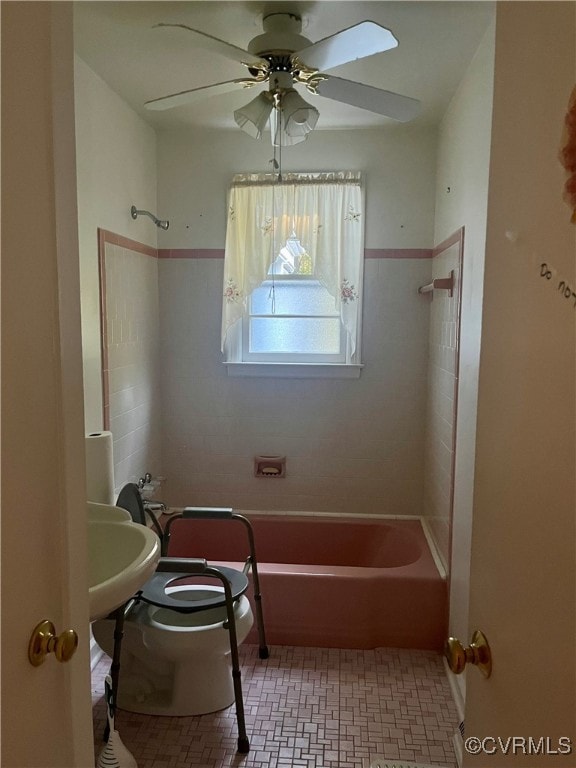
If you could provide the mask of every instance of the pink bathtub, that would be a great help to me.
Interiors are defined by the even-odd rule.
[[[419,521],[330,518],[280,515],[276,516],[249,515],[255,534],[266,635],[269,644],[368,649],[378,647],[398,647],[441,650],[446,635],[447,587],[434,562]],[[174,521],[169,555],[181,557],[192,556],[236,566],[247,556],[246,532],[241,523],[228,521]],[[247,642],[258,642],[254,628]]]

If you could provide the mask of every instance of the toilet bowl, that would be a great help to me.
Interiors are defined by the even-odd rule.
[[[135,713],[178,716],[199,715],[223,709],[235,702],[230,657],[230,637],[226,624],[227,615],[225,606],[188,613],[184,613],[140,602],[136,604],[125,619],[117,706]],[[202,600],[224,592],[220,586],[188,585],[170,586],[166,591],[181,600]],[[249,600],[243,595],[234,604],[237,640],[238,644],[244,641],[254,621]],[[99,645],[108,655],[113,656],[115,620],[108,618],[94,623],[92,627],[94,637]]]

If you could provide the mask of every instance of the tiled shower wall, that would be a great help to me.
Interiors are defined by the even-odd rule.
[[[460,230],[443,245],[437,248],[432,263],[432,279],[449,277],[452,270],[454,274],[454,286],[451,297],[447,290],[436,290],[427,296],[430,306],[429,352],[427,396],[424,477],[424,496],[423,511],[445,567],[449,570],[450,560],[450,545],[454,481],[454,467],[457,394],[459,367],[459,332],[463,230]]]
[[[168,258],[157,259],[158,251],[106,232],[110,242],[103,241],[106,321],[104,380],[105,422],[114,433],[116,489],[150,471],[168,476],[162,493],[169,504],[232,506],[240,509],[385,514],[425,514],[444,563],[448,567],[453,477],[460,253],[461,241],[436,250],[434,259],[401,257],[383,258],[380,250],[365,261],[363,340],[364,367],[360,380],[228,378],[219,349],[222,254],[216,250],[159,252]],[[286,478],[254,478],[252,458],[256,455],[286,455]],[[420,297],[416,289],[436,277],[447,276],[453,268],[457,285],[452,299],[444,291]]]
[[[362,376],[356,380],[256,378],[228,378],[220,351],[220,330],[223,263],[221,251],[165,252],[159,262],[160,310],[160,366],[162,373],[162,459],[165,478],[164,500],[171,504],[233,506],[237,509],[390,514],[421,514],[422,507],[427,380],[429,307],[426,297],[418,295],[417,288],[431,279],[431,258],[401,258],[415,253],[390,252],[372,251],[365,262]],[[286,455],[286,478],[254,478],[253,459],[254,455]]]
[[[104,428],[113,431],[115,489],[117,494],[125,483],[137,481],[146,470],[156,475],[160,473],[161,437],[161,413],[159,351],[158,265],[157,250],[100,229],[101,309],[103,320],[103,376]]]

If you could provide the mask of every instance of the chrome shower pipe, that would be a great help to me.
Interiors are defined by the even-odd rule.
[[[139,210],[133,205],[131,208],[131,215],[134,220],[141,214],[149,217],[153,220],[157,227],[158,227],[166,231],[169,227],[169,220],[160,220],[154,215],[150,212],[146,210]]]

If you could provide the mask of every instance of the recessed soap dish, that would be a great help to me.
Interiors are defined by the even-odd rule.
[[[256,456],[254,459],[254,475],[258,477],[277,478],[284,477],[286,473],[286,457],[282,456]]]

